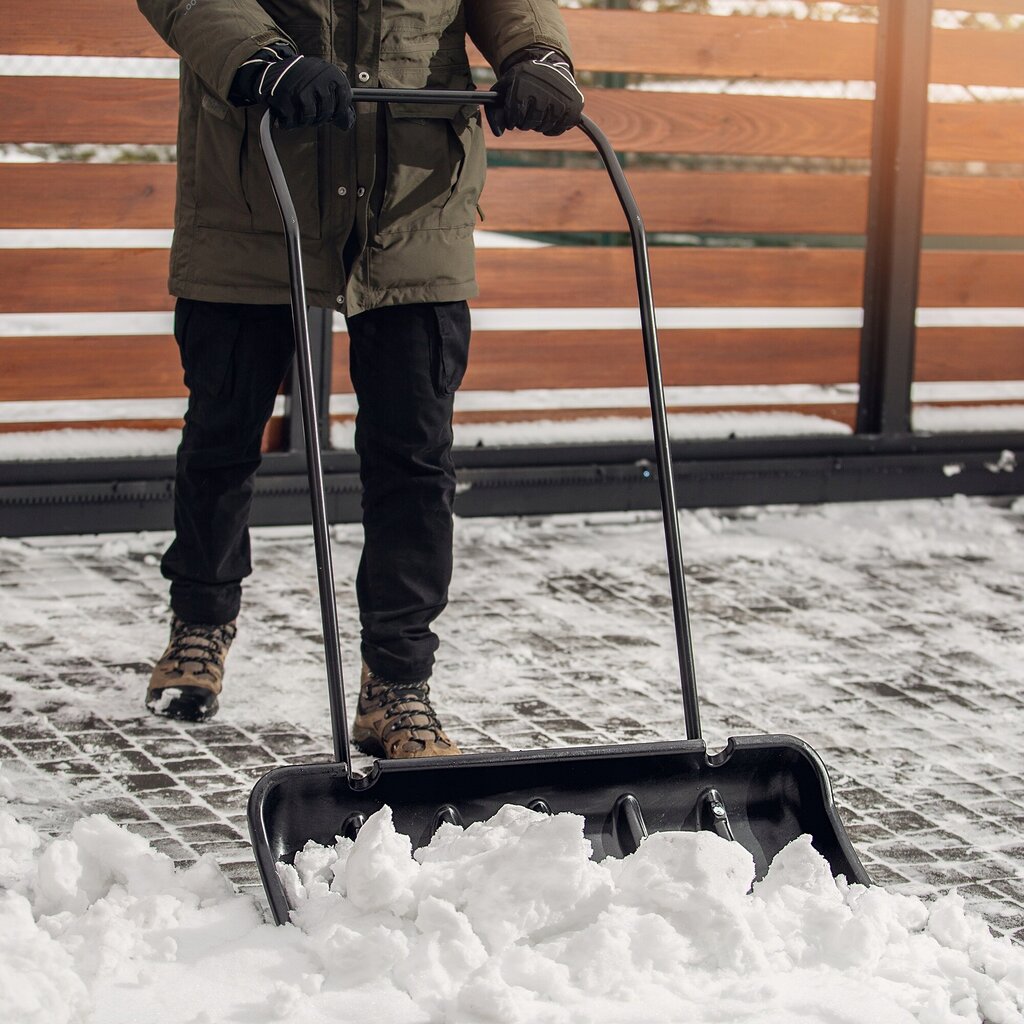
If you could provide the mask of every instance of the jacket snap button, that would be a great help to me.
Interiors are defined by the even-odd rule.
[[[336,304],[340,306],[344,305],[345,301],[344,295],[338,295],[336,298]]]
[[[362,71],[357,74],[358,81],[364,83],[370,81],[370,75],[367,71]]]
[[[357,190],[357,196],[360,197],[364,196],[365,192],[365,188],[361,187],[360,186]]]
[[[337,194],[342,197],[347,195],[347,187],[342,186],[337,189]]]

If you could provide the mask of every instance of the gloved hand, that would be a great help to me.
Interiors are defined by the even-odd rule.
[[[235,76],[229,98],[235,105],[246,105],[265,100],[281,126],[288,129],[331,122],[344,130],[351,128],[355,122],[351,88],[345,74],[334,64],[316,57],[298,55],[286,43],[262,48],[254,57],[242,64]]]
[[[502,102],[485,107],[487,119],[495,136],[501,136],[506,129],[535,130],[549,136],[560,135],[579,123],[585,99],[574,81],[572,66],[567,57],[559,51],[544,47],[530,46],[517,51],[502,64],[502,71],[494,88]]]

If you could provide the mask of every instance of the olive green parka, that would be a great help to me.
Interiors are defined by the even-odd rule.
[[[288,303],[289,289],[281,222],[259,145],[258,126],[263,106],[237,108],[227,100],[237,68],[264,44],[287,41],[300,53],[334,61],[357,88],[473,89],[466,51],[467,32],[496,70],[516,50],[535,43],[569,52],[569,42],[555,0],[138,0],[139,8],[160,35],[181,57],[177,193],[169,288],[174,295],[200,300],[251,303]],[[300,219],[308,301],[352,315],[385,305],[466,299],[475,295],[473,231],[486,169],[480,111],[475,107],[359,104],[356,128],[346,134],[331,125],[277,132],[278,148]]]

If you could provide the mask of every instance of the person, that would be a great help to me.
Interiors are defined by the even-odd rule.
[[[555,0],[388,0],[373,4],[320,0],[137,0],[141,12],[181,58],[178,183],[168,290],[175,296],[174,328],[189,398],[176,465],[173,539],[160,564],[170,584],[171,636],[147,686],[146,705],[155,714],[199,722],[215,715],[241,600],[241,581],[252,572],[248,523],[262,436],[293,354],[287,263],[280,219],[258,143],[258,121],[268,105],[281,129],[278,149],[300,219],[308,301],[345,314],[350,342],[350,373],[358,404],[355,444],[360,460],[364,543],[356,580],[363,666],[352,740],[365,751],[390,758],[458,754],[431,704],[429,685],[439,640],[430,626],[446,605],[452,569],[452,513],[455,479],[451,449],[453,398],[467,366],[470,334],[468,299],[475,295],[473,233],[486,164],[478,105],[353,104],[351,88],[473,89],[465,43],[471,37],[495,71],[500,102],[486,111],[493,132],[519,128],[556,136],[578,123],[584,101],[575,83],[567,34]]]

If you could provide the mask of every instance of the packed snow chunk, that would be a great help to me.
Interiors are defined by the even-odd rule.
[[[22,879],[32,870],[35,852],[40,845],[41,841],[34,828],[19,821],[8,811],[0,810],[0,887],[9,888]]]
[[[573,814],[548,815],[519,806],[505,805],[487,822],[475,823],[464,829],[449,825],[441,828],[430,845],[415,854],[423,869],[417,882],[418,897],[435,896],[462,911],[491,954],[521,940],[532,941],[550,932],[567,929],[590,919],[607,904],[613,887],[608,869],[591,861],[591,847],[583,832],[583,818]]]
[[[212,873],[209,865],[198,865],[185,875],[176,875],[173,862],[168,856],[152,849],[147,840],[120,827],[104,816],[94,815],[75,822],[69,839],[56,839],[43,853],[39,860],[35,907],[38,912],[49,915],[64,912],[80,914],[118,887],[135,898],[173,894],[179,896],[184,882],[190,899],[198,900],[221,896],[231,891],[229,883],[215,869]]]
[[[68,1024],[84,1020],[90,1005],[87,987],[77,973],[72,956],[53,938],[36,924],[29,901],[17,892],[0,892],[0,1020],[25,1024]]]
[[[457,991],[488,959],[488,952],[466,917],[451,904],[435,897],[427,897],[421,905],[415,923],[419,933],[410,944],[407,956],[395,966],[394,979],[399,986],[416,999],[419,1006],[436,1015],[444,1010],[453,991]]]
[[[344,888],[354,906],[363,911],[387,910],[398,916],[404,916],[412,909],[416,901],[412,886],[420,868],[411,857],[412,848],[410,838],[395,831],[390,807],[384,807],[370,817],[360,829],[344,866]]]
[[[747,896],[756,873],[753,858],[740,844],[726,842],[712,832],[665,832],[652,834],[631,857],[610,862],[617,888],[616,904],[645,913],[660,915],[673,926],[678,940],[685,942],[686,952],[679,951],[685,963],[743,971],[766,966],[763,948],[751,928],[746,913]]]

